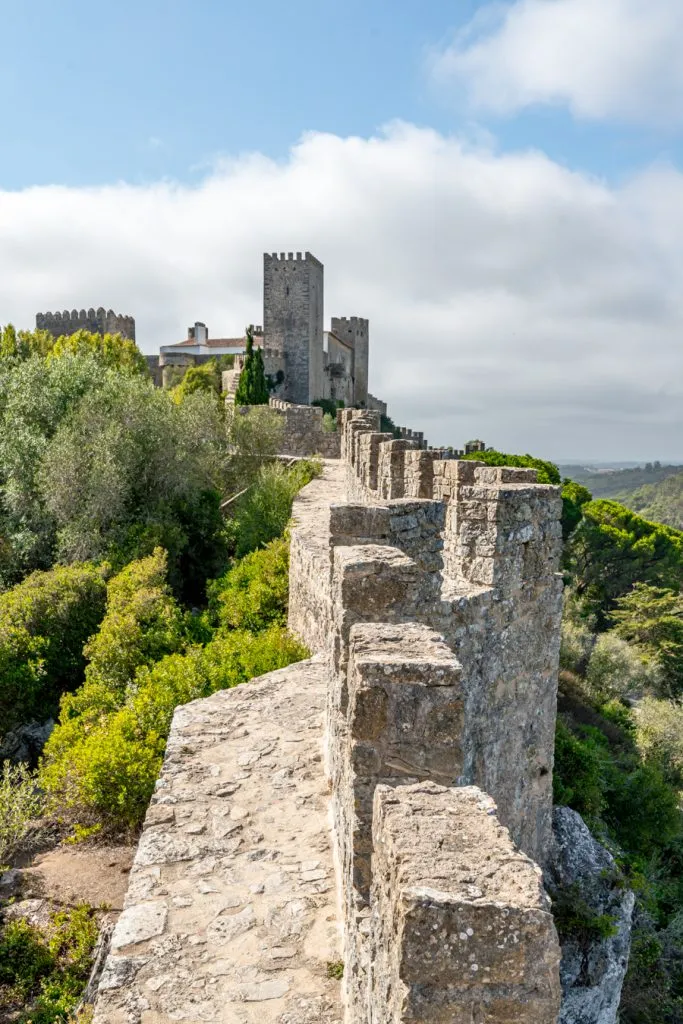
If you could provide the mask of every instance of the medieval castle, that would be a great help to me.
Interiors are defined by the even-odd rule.
[[[368,392],[369,320],[358,317],[332,317],[330,330],[324,330],[324,266],[311,252],[264,254],[263,297],[263,324],[253,328],[255,343],[262,349],[266,373],[282,380],[275,393],[278,398],[294,404],[307,405],[318,399],[331,399],[347,405],[387,410]],[[178,343],[161,347],[157,363],[163,380],[169,383],[173,373],[222,355],[239,355],[244,352],[245,338],[210,338],[206,325],[199,321],[189,328],[187,338]]]

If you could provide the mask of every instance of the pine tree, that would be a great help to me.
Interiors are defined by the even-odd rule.
[[[254,350],[252,329],[247,327],[246,336],[246,352],[244,366],[241,372],[235,397],[235,405],[239,406],[258,405],[268,404],[269,394],[264,367],[261,349]]]

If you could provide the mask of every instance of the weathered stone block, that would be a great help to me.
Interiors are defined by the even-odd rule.
[[[556,1024],[559,1008],[559,947],[539,868],[515,849],[506,830],[497,822],[494,802],[474,787],[448,789],[428,783],[396,788],[378,786],[374,799],[372,915],[369,992],[367,998],[367,1021],[395,1024],[405,1021],[516,1024]]]

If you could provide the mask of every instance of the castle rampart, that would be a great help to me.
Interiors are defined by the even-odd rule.
[[[72,335],[81,329],[98,334],[119,334],[131,340],[135,340],[135,321],[133,317],[115,313],[100,306],[96,311],[94,308],[68,311],[40,313],[36,314],[36,329],[48,331],[55,337]]]
[[[266,1024],[344,1020],[349,1024],[450,1021],[555,1024],[559,1010],[559,948],[540,872],[550,846],[552,760],[561,601],[559,489],[537,484],[534,472],[457,461],[378,432],[379,413],[349,410],[339,413],[341,455],[295,501],[290,558],[290,626],[316,654],[312,660],[176,710],[165,761],[104,975],[95,1017],[97,1024],[214,1020]],[[335,960],[333,851],[343,928],[344,1000],[329,978],[323,962]],[[335,828],[327,828],[327,792]]]

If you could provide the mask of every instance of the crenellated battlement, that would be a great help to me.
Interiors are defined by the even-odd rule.
[[[120,334],[125,337],[135,341],[135,317],[115,313],[113,310],[100,307],[96,310],[92,308],[86,309],[68,311],[68,310],[36,314],[36,329],[49,331],[54,337],[70,335],[80,330],[84,330],[98,334]]]
[[[286,1020],[381,1024],[474,1021],[557,1024],[560,1002],[559,947],[541,871],[550,853],[553,749],[561,609],[559,488],[537,484],[535,472],[454,459],[449,451],[420,448],[416,438],[397,439],[379,431],[379,411],[342,410],[337,417],[341,455],[294,502],[290,555],[289,628],[309,646],[313,658],[176,710],[160,779],[151,805],[100,989],[95,1024],[125,1024],[140,1007],[160,1024],[196,1019],[278,1024]],[[344,995],[331,983],[328,965],[342,957]],[[309,408],[274,399],[271,406],[285,417]]]

